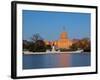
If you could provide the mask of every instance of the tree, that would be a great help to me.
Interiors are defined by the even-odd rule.
[[[82,40],[81,39],[82,47],[84,50],[85,51],[90,51],[91,47],[90,40],[89,38],[84,38]]]
[[[75,50],[77,50],[79,48],[77,43],[75,43],[71,45],[70,48],[70,49]]]
[[[26,50],[34,52],[41,52],[46,51],[46,49],[45,44],[43,40],[39,34],[35,34],[30,38],[31,40],[30,41],[24,40],[23,41],[23,50]]]
[[[31,48],[33,52],[42,52],[46,51],[45,43],[44,42],[42,37],[38,34],[34,34],[31,38],[31,42],[32,42],[34,46],[30,46],[33,48]]]
[[[23,49],[26,50],[34,52],[41,52],[39,51],[43,52],[41,51],[46,51],[45,46],[45,44],[43,40],[39,34],[34,34],[30,39],[30,41],[24,40],[23,41]]]
[[[37,33],[37,34],[32,35],[31,40],[34,44],[37,40],[43,40],[41,36]]]
[[[29,44],[30,42],[26,40],[23,40],[23,50],[28,50]]]
[[[28,46],[28,50],[33,52],[34,50],[35,52],[34,46],[36,45],[32,42],[29,42]]]
[[[51,45],[46,45],[46,49],[49,50],[53,49],[52,48]]]
[[[46,50],[46,46],[43,40],[37,40],[34,45],[35,52],[45,52]]]
[[[90,43],[90,39],[88,38],[84,38],[80,40],[74,42],[70,48],[73,50],[82,49],[85,51],[90,51],[91,47]]]

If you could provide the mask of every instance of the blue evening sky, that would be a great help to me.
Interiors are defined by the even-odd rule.
[[[66,31],[68,33],[68,37],[71,39],[80,39],[86,37],[90,38],[90,25],[91,27],[90,23],[91,25],[90,21],[91,15],[88,13],[79,13],[71,12],[73,13],[69,12],[59,12],[39,11],[27,10],[23,10],[22,16],[23,20],[23,39],[29,40],[32,36],[32,35],[37,33],[40,34],[41,37],[46,40],[55,40],[59,39],[60,35],[61,32]],[[65,27],[65,31],[64,29],[63,27]]]

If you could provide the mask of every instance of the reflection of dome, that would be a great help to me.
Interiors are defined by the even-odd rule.
[[[60,36],[60,39],[67,39],[67,32],[62,32]]]

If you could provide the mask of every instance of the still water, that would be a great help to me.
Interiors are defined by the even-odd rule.
[[[86,66],[90,66],[91,64],[90,65],[91,60],[90,53],[86,52],[82,52],[84,53],[73,53],[75,54],[68,53],[64,54],[66,53],[56,54],[23,54],[23,69],[32,69],[47,68],[51,68],[66,67],[75,67]]]

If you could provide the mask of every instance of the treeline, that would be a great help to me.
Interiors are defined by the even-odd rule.
[[[27,50],[25,51],[38,52],[45,52],[47,50],[52,50],[52,46],[50,45],[46,45],[42,37],[38,34],[34,34],[30,39],[29,41],[25,40],[23,40],[23,51]],[[78,40],[80,39],[75,39],[73,40],[73,44],[71,45],[69,49],[64,49],[62,48],[58,50],[62,51],[71,51],[75,50],[82,49],[86,52],[90,52],[91,50],[91,43],[89,38],[84,38],[82,39]]]
[[[89,38],[84,38],[79,40],[75,39],[74,38],[73,43],[71,47],[69,47],[73,50],[83,49],[85,53],[86,52],[90,52],[91,50],[91,43]]]
[[[51,49],[51,46],[50,45],[46,45],[43,39],[44,38],[40,38],[42,37],[38,34],[34,34],[31,38],[30,41],[24,40],[23,41],[23,48],[24,52],[25,50],[33,52],[44,52],[48,49]]]

